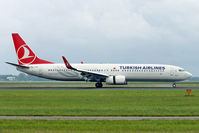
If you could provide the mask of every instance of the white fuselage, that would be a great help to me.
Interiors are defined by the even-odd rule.
[[[111,76],[116,76],[120,75],[125,76],[127,82],[128,81],[169,81],[173,82],[177,81],[181,81],[191,77],[192,76],[189,72],[185,71],[184,70],[184,69],[179,67],[170,65],[152,64],[70,64],[75,68],[76,68],[98,73],[105,74]],[[87,80],[80,74],[82,73],[69,69],[66,68],[65,64],[38,64],[36,65],[27,65],[31,68],[28,69],[16,68],[20,71],[33,75],[49,79],[68,81],[80,81]]]

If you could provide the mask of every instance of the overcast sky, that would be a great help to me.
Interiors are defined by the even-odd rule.
[[[59,63],[63,63],[61,56],[63,55],[72,63],[79,63],[82,61],[89,63],[125,63],[132,64],[137,63],[168,64],[180,66],[191,72],[195,76],[199,76],[199,0],[0,0],[0,70],[0,74],[18,74],[15,68],[4,63],[7,61],[17,63],[17,59],[12,40],[11,33],[16,32],[20,34],[25,41],[36,54],[40,58]]]

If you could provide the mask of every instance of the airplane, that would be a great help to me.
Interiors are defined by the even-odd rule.
[[[176,82],[185,80],[193,76],[192,74],[180,67],[172,65],[152,64],[89,64],[85,63],[77,64],[70,64],[63,55],[62,57],[64,63],[61,64],[55,63],[38,58],[36,55],[29,47],[19,35],[18,33],[12,33],[12,36],[16,52],[18,59],[18,64],[7,62],[5,63],[15,66],[17,70],[28,74],[48,79],[66,81],[85,81],[96,82],[96,88],[102,88],[103,86],[102,82],[111,85],[126,85],[130,81],[149,81],[172,82],[172,85],[175,89],[176,85]]]

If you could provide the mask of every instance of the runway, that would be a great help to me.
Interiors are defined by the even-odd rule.
[[[183,90],[188,89],[199,89],[199,87],[175,87],[177,88],[169,87],[119,87],[105,88],[107,87],[102,88],[88,87],[0,87],[0,89],[83,89],[81,90],[88,89],[100,89],[98,90],[103,89],[185,89]]]
[[[199,116],[176,116],[160,117],[155,117],[157,116],[152,117],[136,116],[105,116],[0,116],[0,119],[17,119],[34,120],[199,120]]]

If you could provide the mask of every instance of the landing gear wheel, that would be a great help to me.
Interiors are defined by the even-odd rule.
[[[100,82],[98,82],[95,84],[96,88],[102,88],[103,86],[104,85]]]
[[[173,83],[172,87],[175,88],[176,88],[176,83]]]

